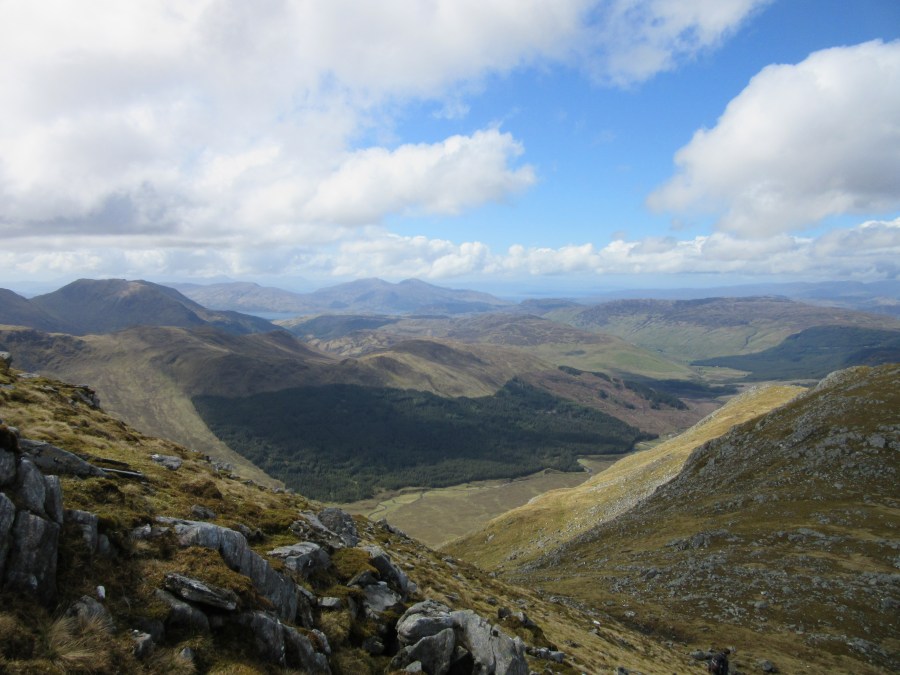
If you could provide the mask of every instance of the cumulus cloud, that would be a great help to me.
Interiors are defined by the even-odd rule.
[[[557,63],[590,68],[601,80],[618,83],[641,81],[721,39],[741,23],[759,1],[719,0],[693,13],[668,0],[440,0],[410,3],[405,0],[247,3],[236,0],[198,0],[194,2],[95,0],[15,0],[4,3],[0,34],[0,231],[6,238],[69,237],[69,245],[85,246],[84,237],[108,236],[113,243],[141,249],[151,237],[158,246],[223,247],[314,244],[334,241],[334,225],[370,225],[391,214],[424,213],[451,214],[514,194],[534,183],[535,174],[514,135],[488,127],[426,144],[402,142],[396,147],[358,147],[358,140],[408,100],[427,100],[443,106],[443,116],[463,117],[467,109],[462,94],[492,74],[503,74],[520,67]],[[652,59],[636,58],[650,47]]]
[[[887,213],[900,207],[900,86],[900,42],[874,41],[850,47],[840,47],[816,52],[797,65],[773,65],[763,69],[729,105],[712,130],[701,129],[674,157],[678,170],[673,178],[649,197],[649,203],[654,209],[674,211],[701,210],[724,212],[718,225],[722,230],[745,236],[765,236],[804,228],[829,216],[851,213]]]

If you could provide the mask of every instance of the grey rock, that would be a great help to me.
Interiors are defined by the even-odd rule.
[[[58,546],[60,525],[23,510],[18,510],[11,532],[12,538],[12,546],[7,560],[5,588],[13,590],[30,592],[43,604],[50,605],[56,598],[56,571],[58,559]]]
[[[275,571],[267,561],[250,548],[244,536],[234,530],[199,521],[189,521],[158,516],[157,522],[172,527],[181,546],[185,547],[194,545],[219,551],[224,561],[229,568],[250,578],[256,590],[273,604],[279,617],[292,622],[297,615],[298,603],[298,587],[294,582]]]
[[[285,567],[290,570],[301,574],[306,577],[318,570],[328,568],[331,563],[329,555],[319,545],[312,542],[300,542],[292,545],[279,547],[267,552],[267,555],[284,560]]]
[[[378,576],[370,570],[363,570],[357,574],[347,582],[347,586],[353,586],[364,587],[376,584],[379,582]]]
[[[314,628],[309,631],[315,636],[315,637],[322,652],[327,655],[330,656],[332,653],[331,647],[326,635],[321,631]]]
[[[115,622],[110,612],[101,602],[90,596],[84,595],[67,609],[65,613],[66,617],[73,617],[85,622],[90,621],[95,622],[107,633],[111,635],[115,630]]]
[[[168,455],[154,454],[150,456],[151,460],[170,470],[175,471],[182,467],[183,461],[180,457]]]
[[[196,519],[201,520],[214,520],[216,517],[216,513],[207,507],[195,503],[191,508],[191,516]]]
[[[19,465],[15,487],[21,505],[33,514],[40,516],[47,515],[44,508],[46,497],[46,486],[43,475],[33,462],[23,457]]]
[[[45,442],[28,439],[20,439],[19,444],[20,450],[28,455],[33,462],[43,471],[48,474],[63,475],[72,475],[81,477],[100,476],[107,475],[105,471],[92,465],[74,454]]]
[[[761,660],[757,662],[757,667],[764,672],[771,673],[777,673],[778,671],[777,667],[769,660]]]
[[[318,513],[318,518],[321,523],[330,530],[339,536],[345,546],[350,547],[355,547],[359,542],[359,534],[355,523],[351,515],[341,509],[334,507],[327,507]]]
[[[234,611],[238,605],[238,597],[233,591],[204,583],[199,580],[176,573],[166,573],[164,581],[164,585],[166,589],[175,595],[187,601],[226,611]]]
[[[425,672],[422,665],[420,661],[415,661],[404,668],[402,672],[409,673],[421,673]]]
[[[64,519],[63,498],[60,480],[58,476],[52,475],[44,476],[45,492],[44,511],[49,518],[58,524],[62,524]]]
[[[164,641],[165,637],[165,627],[162,621],[146,617],[137,617],[132,620],[132,624],[137,632],[149,634],[154,642],[158,644]]]
[[[384,653],[386,647],[379,637],[373,635],[365,638],[363,641],[361,646],[364,651],[373,656],[378,656]]]
[[[364,588],[365,599],[364,601],[367,609],[376,614],[380,614],[402,602],[401,596],[396,593],[384,582],[378,582],[377,584],[369,585]]]
[[[456,644],[455,634],[453,628],[446,628],[436,634],[424,637],[413,645],[402,648],[390,663],[390,670],[401,670],[416,662],[421,663],[421,670],[432,675],[444,675],[449,671],[454,659]]]
[[[151,656],[155,648],[155,642],[150,634],[138,631],[132,631],[131,637],[133,645],[132,650],[133,655],[139,660],[145,660]]]
[[[98,548],[99,538],[98,528],[99,520],[97,515],[90,512],[78,510],[66,510],[64,513],[64,521],[68,523],[74,523],[80,529],[84,543],[90,553],[96,552]]]
[[[333,549],[339,549],[345,547],[344,541],[339,534],[328,528],[319,518],[314,512],[304,511],[299,514],[301,517],[290,525],[289,530],[300,539],[307,540],[314,540],[323,544]]]
[[[470,610],[451,612],[458,639],[470,651],[475,663],[475,672],[484,673],[504,673],[508,675],[528,675],[529,671],[525,654],[525,646],[521,639],[513,639]]]
[[[329,596],[323,597],[318,599],[318,605],[321,609],[330,610],[338,610],[343,607],[343,603],[340,598],[336,597]]]
[[[14,453],[4,449],[0,449],[0,487],[3,487],[14,482],[16,477],[16,457]]]
[[[261,657],[270,662],[285,667],[301,668],[306,672],[317,675],[331,673],[325,655],[315,651],[310,640],[292,628],[285,626],[273,615],[264,612],[256,611],[238,615],[236,622],[250,631],[254,638],[254,643]]]
[[[164,590],[158,588],[155,592],[155,596],[169,607],[169,612],[165,621],[165,625],[167,629],[183,630],[193,632],[210,633],[209,620],[203,612]]]
[[[0,492],[0,586],[2,586],[7,558],[11,547],[11,539],[10,532],[16,516],[16,509],[14,504],[4,493]]]
[[[382,580],[390,584],[400,593],[403,598],[407,597],[410,590],[410,583],[406,574],[395,565],[385,551],[377,546],[372,545],[361,547],[369,553],[371,565],[376,568]]]
[[[310,639],[288,626],[282,625],[284,639],[286,663],[287,667],[303,669],[301,671],[315,675],[327,675],[331,673],[326,654],[316,651]],[[325,650],[330,651],[327,640],[321,632],[315,631],[324,643]]]
[[[427,636],[434,635],[447,628],[451,628],[455,625],[450,615],[450,608],[443,604],[430,599],[415,604],[406,611],[398,621],[396,627],[399,641],[403,645],[412,645]]]

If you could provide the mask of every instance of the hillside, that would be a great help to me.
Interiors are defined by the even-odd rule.
[[[889,331],[868,329],[849,326],[821,326],[804,330],[787,338],[777,346],[757,353],[713,358],[696,361],[694,365],[730,368],[748,372],[747,380],[758,381],[777,379],[819,379],[831,372],[854,365],[876,365],[900,362],[900,330]]]
[[[817,388],[756,420],[748,421],[696,449],[677,476],[615,519],[600,522],[561,547],[546,547],[540,557],[520,566],[515,559],[503,561],[504,578],[574,600],[584,608],[600,608],[642,630],[688,640],[702,639],[712,644],[735,644],[749,662],[769,660],[782,672],[884,673],[900,669],[897,617],[896,535],[900,517],[897,489],[900,394],[900,366],[894,364],[874,368],[858,367],[829,376]]]
[[[292,313],[303,315],[324,313],[395,314],[427,313],[450,314],[490,311],[510,304],[487,293],[436,286],[416,279],[409,279],[396,283],[375,279],[363,279],[316,290],[310,293],[296,293],[244,283],[230,283],[205,286],[195,285],[182,285],[178,288],[186,295],[205,306],[243,311]]]
[[[580,328],[615,335],[629,342],[677,361],[688,362],[715,357],[757,352],[777,345],[790,335],[814,326],[854,326],[859,328],[900,330],[900,321],[894,318],[837,308],[810,305],[776,297],[739,297],[735,298],[709,298],[694,300],[622,300],[609,302],[574,311],[570,309],[549,313],[547,317],[569,322]]]
[[[513,379],[493,395],[476,398],[444,398],[426,392],[347,385],[336,385],[296,388],[244,397],[196,396],[193,402],[209,428],[231,447],[241,448],[241,452],[274,477],[313,497],[334,502],[345,502],[368,498],[378,491],[410,486],[438,487],[480,480],[520,476],[549,468],[565,471],[579,471],[578,455],[624,453],[649,436],[611,416],[565,400]]]
[[[0,325],[21,326],[26,326],[45,331],[55,331],[63,328],[61,322],[48,314],[25,298],[9,290],[0,288]]]
[[[218,312],[209,310],[170,288],[144,281],[129,281],[121,279],[94,280],[81,279],[51,293],[32,298],[29,303],[58,322],[53,330],[78,335],[108,333],[136,326],[174,326],[188,328],[211,326],[228,332],[241,334],[273,330],[272,324],[260,318],[233,312]],[[25,326],[40,329],[41,325],[23,324],[8,320],[0,314],[0,323]]]
[[[693,645],[665,643],[629,630],[613,620],[596,627],[593,616],[492,578],[462,562],[436,554],[393,530],[283,491],[267,489],[212,466],[199,455],[172,443],[141,435],[97,408],[88,389],[42,378],[22,378],[0,358],[0,415],[22,435],[16,442],[5,423],[0,428],[0,671],[12,673],[295,673],[376,674],[421,659],[430,664],[456,662],[454,673],[525,673],[550,667],[562,675],[623,669],[684,672],[692,667],[688,653]],[[25,564],[31,581],[19,575]],[[24,535],[41,532],[40,541]]]
[[[749,391],[733,399],[685,432],[650,449],[629,455],[577,487],[547,492],[526,504],[495,519],[481,530],[454,542],[445,547],[451,553],[489,569],[518,568],[548,551],[558,548],[600,523],[608,521],[625,512],[680,472],[692,451],[704,443],[722,435],[735,425],[761,415],[783,404],[803,391],[802,387],[770,386]]]

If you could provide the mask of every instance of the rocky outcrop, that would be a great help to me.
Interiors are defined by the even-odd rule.
[[[275,607],[277,615],[284,620],[293,621],[296,617],[298,606],[298,591],[296,583],[275,571],[266,560],[250,548],[245,537],[237,531],[205,522],[184,520],[160,516],[156,521],[172,528],[181,547],[198,546],[218,551],[229,568],[246,576],[251,580],[255,589]]]
[[[421,671],[435,675],[444,675],[450,671],[490,675],[528,675],[529,670],[525,654],[525,644],[518,638],[510,638],[495,626],[470,610],[452,611],[446,605],[430,600],[411,606],[397,622],[397,636],[402,647],[390,664],[391,670],[403,670],[417,663]]]

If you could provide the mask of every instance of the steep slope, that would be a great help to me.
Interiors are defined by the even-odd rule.
[[[17,454],[13,469],[45,484],[53,495],[48,512],[6,480],[11,433],[0,423],[0,511],[11,507],[23,522],[40,523],[59,536],[47,539],[44,558],[30,568],[41,588],[0,588],[0,671],[56,673],[268,673],[309,672],[351,675],[386,672],[402,645],[416,641],[409,630],[397,635],[403,611],[426,599],[446,606],[431,622],[452,626],[453,642],[470,651],[453,672],[465,674],[495,659],[516,655],[514,674],[551,668],[562,675],[630,669],[645,672],[685,672],[692,667],[687,645],[667,643],[636,633],[609,619],[597,627],[594,616],[547,600],[531,590],[509,586],[460,561],[441,556],[389,528],[358,518],[351,520],[301,496],[263,488],[216,469],[187,449],[139,434],[78,396],[84,389],[53,380],[20,377],[0,363],[0,406],[4,421],[17,426],[25,437],[77,450],[81,457],[63,454],[70,466],[91,470],[81,477],[64,472],[56,479],[36,473],[33,454]],[[6,547],[9,535],[20,546],[19,527],[0,527],[0,579],[19,567],[22,554]],[[314,553],[306,563],[297,561],[302,552]],[[434,652],[421,647],[417,653],[434,658]],[[416,625],[429,636],[427,621]]]
[[[604,303],[574,313],[566,309],[559,318],[581,328],[616,335],[634,344],[676,360],[688,362],[713,357],[756,352],[775,346],[792,334],[816,326],[853,326],[865,328],[898,330],[900,321],[890,317],[836,308],[809,305],[776,297],[741,297],[737,298],[708,298],[696,300],[623,300]]]
[[[273,330],[273,325],[263,319],[233,312],[216,312],[208,310],[172,289],[145,281],[130,281],[119,279],[95,280],[81,279],[51,293],[35,297],[30,301],[33,305],[54,318],[72,334],[108,333],[135,326],[174,326],[186,328],[210,326],[229,332],[240,334]]]
[[[489,569],[518,568],[546,552],[560,547],[600,523],[608,521],[625,512],[680,472],[692,451],[700,445],[725,433],[734,425],[759,416],[783,404],[803,391],[802,387],[770,386],[749,391],[733,399],[685,432],[650,449],[629,455],[577,487],[547,492],[526,504],[491,521],[482,530],[451,543],[444,548],[453,554]]]
[[[782,672],[826,672],[871,673],[896,672],[900,666],[900,642],[897,629],[898,579],[896,572],[900,504],[897,492],[900,427],[900,365],[860,367],[832,374],[809,393],[756,420],[745,423],[694,451],[679,475],[629,511],[586,532],[578,538],[511,572],[505,578],[578,600],[585,607],[606,607],[609,612],[647,630],[722,644],[735,644],[752,659],[770,659]]]
[[[63,331],[66,327],[63,322],[51,316],[25,298],[7,289],[0,289],[0,325],[17,326],[27,326],[46,331]]]

